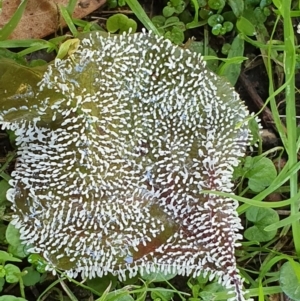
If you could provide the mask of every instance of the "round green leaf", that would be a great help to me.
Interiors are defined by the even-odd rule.
[[[170,17],[166,19],[165,24],[166,25],[172,24],[172,25],[176,23],[180,22],[179,18],[175,16],[171,17]]]
[[[300,301],[300,264],[296,262],[290,263],[291,262],[287,262],[285,263],[284,263],[280,270],[280,275],[279,282],[280,280],[280,285],[284,293],[291,299],[295,301]]]
[[[209,0],[208,3],[209,7],[214,10],[216,10],[223,9],[223,8],[225,5],[225,0]]]
[[[19,279],[21,273],[20,269],[16,266],[12,264],[6,264],[4,268],[5,268],[6,276],[5,275],[6,281],[6,282],[11,283],[16,283],[20,280]]]
[[[30,254],[26,251],[31,247],[29,246],[27,246],[21,243],[19,230],[11,223],[10,222],[6,230],[6,239],[9,244],[8,251],[15,256],[20,258],[24,258]]]
[[[175,44],[179,45],[183,43],[184,39],[184,33],[179,28],[175,27],[173,27],[171,32],[172,40]]]
[[[156,15],[158,16],[155,16],[152,18],[152,22],[155,26],[159,28],[160,27],[162,27],[165,23],[166,19],[165,17],[161,15]]]
[[[270,208],[250,207],[246,212],[246,219],[254,223],[254,226],[250,227],[245,230],[244,234],[245,238],[251,241],[255,241],[262,242],[270,241],[272,239],[276,236],[277,230],[269,231],[264,231],[265,227],[279,221],[279,217],[276,211]]]
[[[227,27],[222,26],[220,30],[220,35],[225,35],[227,31],[226,28]]]
[[[219,14],[215,14],[211,16],[208,19],[208,24],[212,27],[213,27],[218,24],[221,24],[224,20],[223,16]]]
[[[221,24],[217,24],[213,26],[211,31],[213,35],[219,35],[222,28],[222,25]]]
[[[246,174],[245,173],[245,177],[249,179],[248,184],[250,189],[254,191],[255,192],[259,192],[263,190],[271,184],[276,177],[277,176],[277,172],[275,167],[272,161],[269,159],[265,157],[247,157],[246,160],[245,166],[248,170]]]
[[[250,207],[246,212],[246,217],[247,219],[255,224],[260,224],[266,226],[276,222],[279,221],[279,217],[277,212],[274,209],[270,208],[254,207]]]
[[[172,30],[165,33],[165,38],[169,39],[171,41],[175,44],[179,45],[183,43],[184,39],[184,34],[181,30],[176,27],[173,27]]]
[[[180,0],[178,1],[175,2],[177,3],[173,2],[173,3],[175,10],[175,11],[177,14],[181,14],[184,10],[186,6],[186,5],[184,0]]]
[[[120,29],[120,33],[126,32],[130,32],[129,31],[131,28],[131,33],[135,33],[137,29],[137,24],[135,20],[128,18],[126,25],[127,26],[123,26],[125,27]]]
[[[134,33],[135,32],[137,28],[137,24],[134,20],[130,19],[126,16],[123,14],[116,14],[108,18],[106,25],[108,31],[112,33],[117,33],[115,32],[119,31],[119,33],[126,32],[128,32],[130,28],[132,29],[132,33]]]
[[[0,262],[4,262],[8,261],[15,262],[20,262],[23,261],[19,259],[14,257],[10,254],[6,252],[1,250],[0,253]]]
[[[6,230],[6,239],[8,243],[9,244],[15,246],[20,245],[21,243],[19,230],[11,223],[10,222]]]
[[[233,27],[234,27],[232,22],[228,21],[225,21],[223,24],[223,25],[226,29],[226,32],[228,32],[232,31]]]
[[[167,18],[171,16],[175,13],[175,9],[174,7],[166,6],[163,8],[163,16],[165,16]]]
[[[250,241],[266,242],[271,240],[272,239],[276,236],[276,231],[268,231],[268,232],[264,230],[264,227],[255,225],[245,230],[244,235],[244,237]]]
[[[207,0],[198,0],[199,7],[203,7],[207,5]],[[194,9],[193,3],[191,3],[191,5]]]
[[[109,17],[106,23],[107,30],[112,33],[114,33],[116,32],[125,25],[127,21],[127,17],[125,15],[121,14],[116,14],[110,17]]]
[[[15,256],[19,258],[23,258],[27,257],[29,253],[27,251],[30,247],[22,244],[14,246],[10,245],[8,247],[9,254],[10,253]]]
[[[32,267],[25,267],[22,272],[27,272],[23,277],[22,275],[23,282],[25,286],[32,286],[36,284],[40,281],[41,275]]]
[[[258,7],[254,9],[252,19],[254,16],[255,20],[259,23],[257,24],[261,23],[264,23],[266,21],[267,17],[264,12],[264,10]],[[250,18],[249,20],[251,20]]]
[[[230,52],[231,46],[229,43],[225,43],[222,47],[222,51],[221,49],[222,54],[227,55],[228,55],[229,50]]]
[[[36,270],[40,273],[44,273],[46,270],[47,263],[46,262],[43,257],[42,257],[38,254],[31,254],[28,258],[28,262],[35,266]]]
[[[126,0],[118,0],[118,5],[121,7],[126,5]]]
[[[106,5],[107,3],[108,8],[111,9],[116,8],[118,5],[118,1],[116,0],[107,0]]]

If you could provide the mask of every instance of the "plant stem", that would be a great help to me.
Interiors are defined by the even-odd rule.
[[[21,277],[19,277],[19,281],[20,291],[22,298],[26,299],[24,285],[23,278]]]

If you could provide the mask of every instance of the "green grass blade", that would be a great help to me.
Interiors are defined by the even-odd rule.
[[[76,6],[77,0],[69,0],[69,2],[66,8],[70,16],[72,16],[72,15],[74,11]]]
[[[62,279],[60,282],[60,283],[62,287],[70,299],[72,301],[78,301],[78,300],[71,290],[70,289],[65,283]]]
[[[226,77],[233,86],[235,85],[237,81],[241,71],[241,62],[237,64],[233,64],[230,62],[221,65],[219,68],[218,74],[223,76]],[[237,57],[242,57],[244,53],[244,40],[239,37],[239,35],[237,35],[233,41],[231,45],[231,48],[228,54],[228,59],[233,59]]]
[[[297,152],[299,152],[300,146],[300,138],[299,136],[297,142],[296,146]]]
[[[254,206],[264,208],[278,208],[286,206],[291,204],[292,200],[290,199],[284,201],[272,202],[263,202],[252,199],[247,198],[232,194],[219,191],[202,190],[201,192],[200,190],[200,194],[211,194],[229,198],[233,199],[237,201],[242,202],[250,206]]]
[[[41,301],[44,300],[43,296],[49,293],[55,286],[61,282],[61,279],[63,279],[63,280],[67,278],[65,277],[61,278],[60,278],[52,282],[40,295],[37,300],[37,301]]]
[[[70,14],[69,13],[67,8],[63,6],[59,5],[59,8],[62,16],[67,25],[72,33],[73,36],[77,38],[78,32],[73,22]]]
[[[47,49],[48,52],[55,50],[57,51],[58,48],[56,44],[52,43],[50,40],[48,41],[40,39],[30,39],[26,40],[12,40],[0,41],[0,48],[26,48],[18,53],[18,56],[21,57],[23,56],[42,49]]]
[[[296,115],[295,86],[295,71],[296,59],[295,38],[293,25],[290,13],[292,4],[291,0],[282,1],[282,9],[284,30],[285,54],[284,67],[287,86],[285,90],[286,106],[286,116],[289,116],[286,120],[287,132],[287,144],[288,162],[290,169],[298,162],[297,153],[297,126]],[[300,224],[298,220],[292,223],[292,229],[295,248],[297,254],[300,258]],[[298,174],[296,173],[290,176],[290,197],[293,198],[298,193]],[[295,200],[291,205],[291,216],[296,215],[299,211],[299,200]]]
[[[297,213],[279,221],[279,222],[274,223],[264,228],[265,231],[273,231],[291,224],[294,222],[299,221],[300,217],[300,212]]]
[[[252,199],[261,203],[263,202],[260,202],[270,194],[275,191],[290,179],[291,175],[298,172],[300,168],[300,162],[298,162],[290,171],[287,163],[284,167],[273,182],[272,182],[270,186],[258,194]],[[250,206],[250,205],[257,206],[255,202],[255,205],[254,203],[244,202],[245,204],[241,205],[237,210],[239,214],[241,214],[247,210]],[[271,205],[266,207],[276,208]],[[258,204],[259,208],[260,207],[262,206]],[[276,203],[278,202],[273,202]]]
[[[126,2],[127,4],[136,16],[141,22],[145,27],[146,29],[150,30],[154,33],[158,35],[160,35],[159,31],[157,29],[152,22],[145,12],[142,7],[137,0],[126,0]]]
[[[44,46],[38,45],[34,45],[36,46],[29,47],[19,52],[18,51],[18,56],[21,57],[43,49],[47,49],[49,47],[45,45]]]
[[[11,18],[8,22],[8,23],[4,25],[4,26],[0,31],[0,41],[6,40],[11,34],[18,24],[23,14],[27,4],[28,0],[22,0],[22,1],[15,12]]]
[[[266,69],[268,74],[269,80],[269,96],[265,102],[265,107],[269,102],[270,104],[273,118],[283,144],[286,149],[287,145],[287,138],[285,132],[285,130],[282,124],[275,97],[285,89],[287,83],[285,83],[275,91],[274,92],[273,73],[273,65],[271,61],[274,46],[270,43],[266,46],[268,47],[267,52],[261,52],[268,58],[264,61],[266,61]],[[273,40],[273,37],[276,31],[277,25],[279,23],[280,17],[278,16],[275,22],[272,33],[270,39]]]
[[[29,39],[25,40],[14,40],[0,41],[0,48],[26,48],[35,46],[40,45],[42,50],[42,48],[46,48],[53,45],[53,43],[47,41],[42,39]]]

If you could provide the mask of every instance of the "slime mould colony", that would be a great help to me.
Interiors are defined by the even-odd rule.
[[[214,190],[232,193],[232,174],[251,139],[247,123],[248,111],[231,86],[206,68],[201,56],[174,46],[169,41],[149,33],[104,37],[95,32],[84,38],[71,58],[55,60],[34,84],[25,78],[17,91],[10,92],[1,87],[0,123],[3,128],[15,131],[18,150],[18,158],[7,196],[14,210],[13,223],[20,230],[22,242],[31,246],[30,252],[41,254],[48,263],[47,270],[62,269],[71,277],[93,277],[113,273],[121,279],[154,270],[166,273],[174,272],[195,277],[202,274],[217,278],[232,293],[228,300],[243,300],[242,281],[237,270],[234,252],[240,235],[241,224],[236,212],[237,204],[233,199],[209,194],[200,194],[201,190]]]

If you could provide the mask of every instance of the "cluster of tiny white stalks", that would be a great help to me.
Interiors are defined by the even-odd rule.
[[[8,199],[12,202],[15,213],[13,223],[20,229],[21,237],[25,244],[32,245],[32,252],[42,254],[49,264],[48,270],[63,269],[71,277],[76,277],[78,273],[85,277],[93,277],[113,273],[123,279],[145,272],[157,270],[165,273],[176,272],[181,275],[192,275],[209,274],[212,280],[216,275],[220,282],[235,295],[227,300],[245,300],[234,254],[241,226],[236,210],[238,204],[232,199],[209,194],[201,194],[201,190],[214,190],[232,193],[232,174],[249,143],[250,136],[247,121],[250,114],[230,85],[207,69],[200,55],[174,46],[167,40],[145,32],[139,34],[103,37],[97,32],[83,39],[72,59],[56,60],[48,68],[38,86],[38,91],[34,96],[18,95],[19,106],[15,108],[1,107],[0,119],[1,127],[15,131],[19,157],[12,178]],[[19,110],[32,116],[31,120],[15,120],[12,113]],[[42,119],[50,114],[52,121],[45,123]]]

